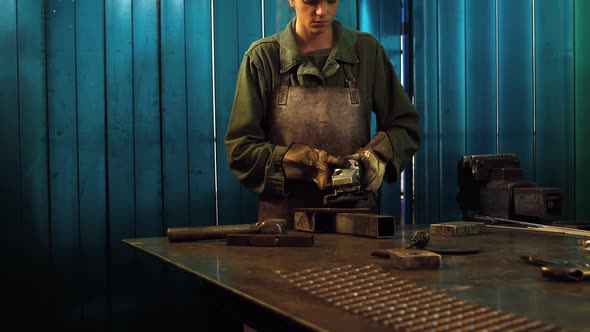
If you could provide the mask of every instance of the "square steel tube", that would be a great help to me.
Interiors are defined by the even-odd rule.
[[[295,228],[297,230],[318,233],[337,233],[357,235],[375,238],[389,238],[394,236],[394,230],[395,218],[390,215],[382,215],[369,213],[367,209],[329,209],[320,208],[316,209],[298,209],[294,210]]]

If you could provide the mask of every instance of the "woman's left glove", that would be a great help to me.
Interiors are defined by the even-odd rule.
[[[354,154],[346,156],[344,158],[357,160],[361,167],[361,185],[363,190],[369,193],[376,191],[381,186],[385,172],[387,163],[393,159],[393,149],[387,133],[379,131],[368,144],[361,148]]]
[[[286,179],[308,182],[314,182],[320,190],[324,190],[331,186],[331,178],[334,168],[345,168],[350,166],[349,161],[341,157],[332,156],[324,150],[316,149],[307,145],[297,143],[293,143],[288,148],[283,158],[283,167]]]

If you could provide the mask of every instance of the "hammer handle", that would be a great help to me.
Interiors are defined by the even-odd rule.
[[[255,224],[238,224],[236,225],[204,226],[169,228],[167,229],[168,240],[171,242],[192,241],[210,239],[225,239],[228,234],[249,234],[253,232]]]

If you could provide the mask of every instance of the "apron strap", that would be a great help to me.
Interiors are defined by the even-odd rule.
[[[343,70],[344,68],[345,78],[345,85],[348,86],[351,103],[352,104],[360,104],[360,98],[359,91],[356,85],[356,81],[352,72],[351,65],[347,63],[346,64],[342,64]]]
[[[285,105],[287,104],[287,100],[290,82],[290,77],[289,72],[286,72],[282,74],[282,76],[281,83],[279,89],[277,99],[277,104],[280,105]]]

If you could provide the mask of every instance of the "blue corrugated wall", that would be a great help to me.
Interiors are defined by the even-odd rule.
[[[587,147],[588,127],[586,114],[589,106],[584,90],[589,87],[587,66],[588,52],[587,23],[581,18],[590,13],[588,5],[582,0],[414,0],[415,52],[415,102],[422,117],[422,146],[416,157],[415,183],[416,193],[415,215],[418,222],[433,222],[459,220],[461,216],[455,197],[458,190],[457,175],[457,162],[462,155],[500,153],[515,153],[520,160],[527,179],[542,187],[566,188],[566,219],[590,219],[590,209],[585,203],[590,185],[581,160],[587,160],[590,153]]]
[[[0,211],[3,262],[15,293],[13,308],[37,317],[36,322],[53,322],[58,326],[103,330],[130,330],[144,323],[169,323],[166,314],[183,313],[179,303],[191,303],[190,295],[176,293],[172,285],[189,283],[152,260],[121,245],[123,238],[163,236],[166,227],[253,222],[256,211],[256,197],[239,185],[227,168],[223,140],[234,92],[235,78],[242,55],[252,41],[283,29],[291,15],[286,1],[212,0],[104,0],[100,1],[30,0],[1,0],[0,7]],[[590,186],[588,174],[583,167],[589,158],[587,120],[590,41],[585,33],[590,8],[584,0],[414,0],[415,103],[422,117],[423,144],[415,159],[415,222],[431,222],[461,218],[455,199],[457,190],[456,163],[460,155],[503,152],[518,153],[529,177],[542,185],[567,188],[568,218],[590,219],[590,208],[585,204]],[[401,70],[400,39],[401,6],[399,1],[341,0],[338,18],[349,26],[373,33],[385,46],[399,74]],[[400,185],[383,187],[384,213],[400,215]]]

